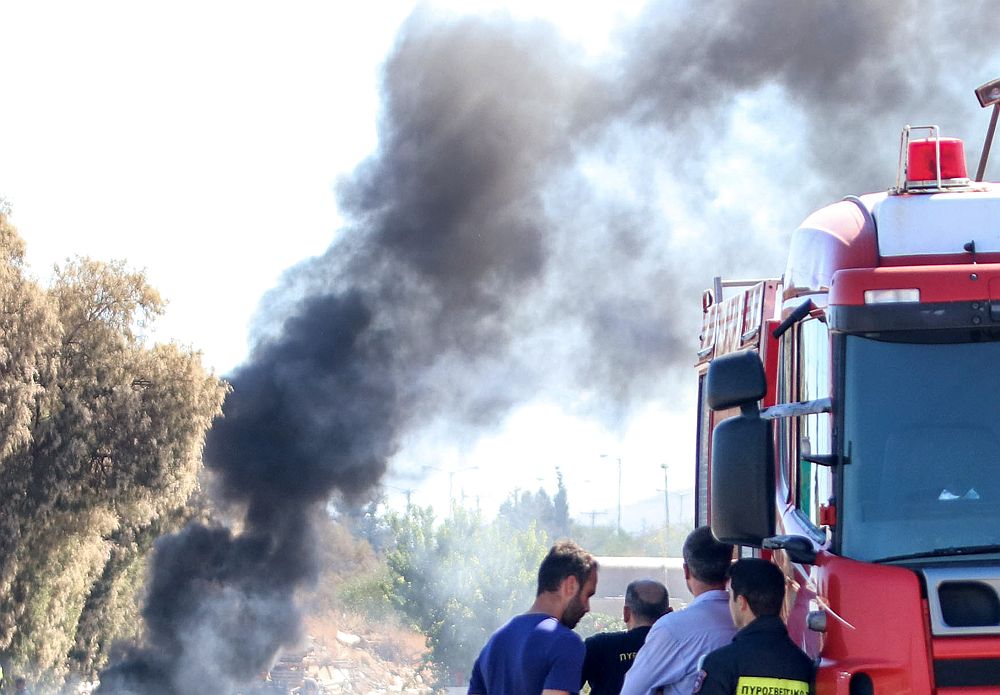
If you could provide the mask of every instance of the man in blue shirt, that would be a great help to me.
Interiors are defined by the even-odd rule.
[[[571,695],[579,692],[585,651],[583,641],[572,629],[589,610],[589,601],[596,591],[597,579],[597,561],[573,541],[560,541],[552,547],[539,568],[536,599],[528,612],[513,618],[492,635],[475,662],[468,691],[468,695]]]
[[[701,657],[729,643],[736,631],[729,609],[729,602],[726,590],[727,572],[732,560],[733,546],[721,543],[713,537],[708,526],[701,526],[689,534],[683,548],[685,580],[694,599],[686,608],[663,616],[651,628],[630,669],[626,674],[620,695],[653,695],[661,692],[665,695],[690,695],[697,682]]]

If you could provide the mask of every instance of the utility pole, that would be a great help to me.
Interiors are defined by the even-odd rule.
[[[404,493],[406,501],[406,508],[408,512],[411,507],[411,496],[415,489],[413,488],[406,488],[398,487],[393,485],[383,484],[385,488],[388,488]]]
[[[449,482],[449,517],[454,516],[455,501],[453,493],[453,484],[455,474],[474,470],[478,470],[478,466],[471,466],[459,469],[446,469],[428,465],[422,466],[426,470],[432,470],[448,474]]]
[[[591,522],[591,527],[594,528],[595,522],[595,517],[599,515],[603,515],[607,513],[604,511],[598,511],[594,510],[596,511],[582,512],[582,514],[590,516]]]

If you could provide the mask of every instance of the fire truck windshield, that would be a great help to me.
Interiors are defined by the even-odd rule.
[[[843,451],[849,462],[843,466],[843,499],[837,512],[841,528],[841,552],[848,557],[868,561],[928,553],[941,548],[992,546],[1000,542],[1000,409],[1000,389],[994,372],[1000,364],[1000,342],[890,342],[849,335],[845,344],[843,409]]]

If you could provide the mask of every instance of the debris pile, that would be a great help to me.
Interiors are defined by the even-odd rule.
[[[431,685],[432,679],[420,661],[420,653],[407,652],[397,644],[389,645],[373,636],[361,636],[335,629],[331,639],[309,635],[300,651],[285,651],[269,672],[245,690],[243,695],[387,695],[398,693],[405,695],[435,695],[440,692]]]

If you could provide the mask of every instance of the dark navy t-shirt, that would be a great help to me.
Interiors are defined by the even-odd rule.
[[[475,662],[468,691],[469,695],[538,695],[545,689],[561,690],[571,693],[579,693],[585,648],[580,637],[553,617],[538,613],[530,613],[515,617],[493,634]]]
[[[585,642],[586,655],[583,668],[582,681],[590,683],[591,695],[620,695],[626,673],[631,666],[639,649],[643,646],[651,626],[635,627],[628,631],[596,634],[588,638]]]

